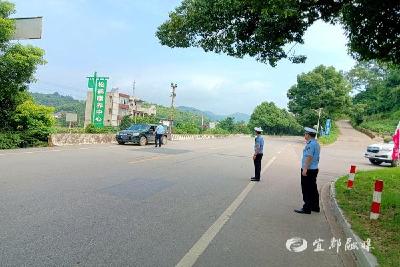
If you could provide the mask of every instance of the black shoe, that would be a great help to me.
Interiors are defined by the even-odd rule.
[[[260,179],[256,179],[255,177],[251,177],[251,179],[249,180],[254,181],[260,181]]]
[[[302,214],[311,214],[311,211],[307,211],[302,208],[303,209],[295,209],[294,212]]]
[[[317,208],[312,209],[313,212],[318,212],[319,213],[320,212],[320,208],[319,207]]]

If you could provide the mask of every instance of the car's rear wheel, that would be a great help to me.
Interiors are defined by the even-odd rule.
[[[165,145],[167,144],[167,138],[168,137],[164,136],[162,138],[162,144]]]
[[[397,160],[392,161],[391,166],[394,167],[399,167],[400,165],[400,160],[399,159]]]
[[[126,142],[118,141],[119,146],[120,145],[124,145],[125,143]]]
[[[140,136],[139,145],[141,146],[145,146],[147,144],[147,140],[146,137],[142,136],[141,138]]]
[[[375,165],[379,165],[383,162],[373,159],[369,159],[370,162]]]

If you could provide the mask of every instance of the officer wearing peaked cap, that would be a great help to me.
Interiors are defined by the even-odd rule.
[[[320,155],[320,146],[315,138],[317,133],[315,129],[307,127],[304,128],[305,131],[304,136],[307,142],[303,152],[301,172],[301,185],[304,203],[303,208],[294,210],[295,212],[303,214],[311,214],[311,211],[318,212],[320,211],[319,202],[319,195],[316,181],[319,170],[318,167]]]
[[[263,156],[264,140],[261,134],[263,131],[261,127],[255,127],[254,130],[256,134],[253,159],[255,170],[255,176],[251,178],[251,181],[260,181],[261,169],[261,161]]]

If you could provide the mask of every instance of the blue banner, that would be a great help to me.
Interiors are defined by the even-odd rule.
[[[331,119],[327,119],[325,129],[325,135],[329,135],[330,134],[331,126]]]

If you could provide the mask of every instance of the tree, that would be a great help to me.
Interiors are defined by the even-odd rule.
[[[349,41],[348,45],[352,54],[355,58],[365,60],[378,59],[400,63],[400,38],[398,38],[400,29],[400,22],[398,18],[400,10],[399,1],[389,0],[376,1],[372,0],[327,0],[323,1],[275,0],[251,0],[247,1],[239,0],[183,0],[180,6],[169,14],[169,19],[160,26],[156,34],[162,45],[166,45],[170,47],[201,47],[207,52],[211,51],[241,58],[245,56],[255,57],[258,61],[275,66],[279,60],[287,58],[294,63],[303,63],[307,56],[296,54],[293,49],[295,45],[304,43],[303,37],[306,31],[315,21],[320,20],[334,24],[340,23],[344,26]],[[287,44],[292,48],[286,49]]]
[[[176,134],[199,134],[200,132],[200,128],[196,123],[192,122],[184,122],[182,123],[178,123],[174,129],[173,127],[173,132]]]
[[[230,133],[233,133],[235,129],[234,117],[227,117],[219,122],[217,126],[219,128],[225,130]]]
[[[354,97],[352,102],[356,105],[360,105],[364,107],[363,109],[359,109],[359,112],[353,114],[353,119],[360,124],[363,120],[361,115],[365,116],[399,110],[400,108],[400,67],[395,65],[389,65],[370,61],[368,62],[360,62],[351,70],[346,75],[346,76],[358,93]]]
[[[264,102],[257,106],[251,116],[249,124],[249,128],[253,131],[254,127],[261,127],[264,131],[264,133],[270,134],[289,135],[291,134],[296,135],[302,132],[302,128],[293,115],[288,112],[284,109],[279,108],[272,102]]]
[[[336,71],[334,67],[326,67],[322,65],[315,68],[312,72],[302,74],[297,76],[297,84],[291,87],[288,91],[287,95],[289,99],[288,108],[289,106],[289,111],[293,113],[301,124],[311,126],[316,125],[318,120],[318,114],[316,110],[322,108],[322,114],[321,119],[331,118],[334,119],[341,115],[349,113],[349,110],[351,106],[351,99],[349,94],[351,90],[351,87],[348,81],[344,78],[342,74]]]
[[[4,130],[11,130],[12,118],[18,105],[30,99],[29,95],[27,93],[28,84],[34,81],[34,74],[38,65],[44,64],[44,51],[38,48],[29,45],[25,46],[18,44],[13,44],[9,42],[14,31],[14,21],[7,18],[15,12],[14,5],[6,1],[0,1],[0,111],[0,127]]]

